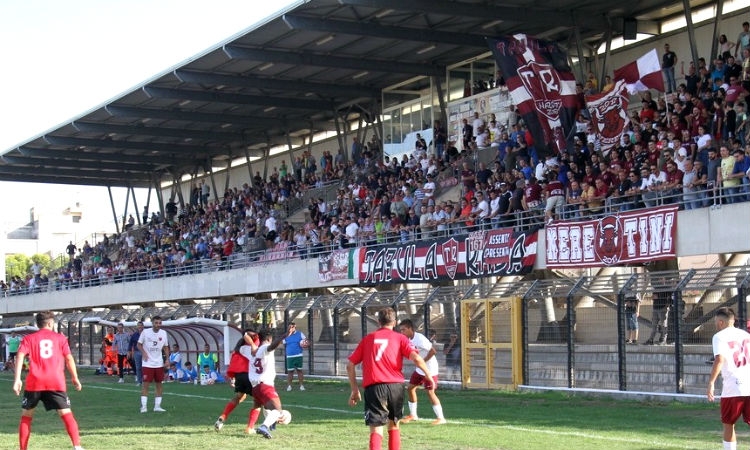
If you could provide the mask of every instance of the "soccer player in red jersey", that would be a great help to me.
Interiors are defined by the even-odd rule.
[[[370,427],[369,450],[381,450],[383,435],[383,426],[388,424],[388,450],[400,450],[400,438],[399,421],[403,415],[404,391],[403,385],[404,379],[402,371],[403,359],[411,359],[425,374],[425,386],[428,386],[433,377],[423,359],[407,337],[395,331],[396,321],[396,312],[391,308],[384,308],[377,313],[378,322],[381,328],[365,336],[349,358],[347,369],[351,390],[349,405],[354,407],[361,399],[356,374],[356,365],[362,364],[364,395],[365,423]]]
[[[36,319],[38,331],[26,337],[22,342],[17,355],[19,361],[23,361],[28,354],[30,362],[22,404],[22,413],[19,428],[19,444],[21,450],[26,450],[31,432],[31,424],[35,409],[41,400],[47,410],[55,409],[62,420],[73,444],[75,450],[81,450],[78,425],[70,408],[70,402],[66,392],[66,381],[64,371],[65,366],[70,373],[72,383],[79,392],[82,387],[78,377],[75,363],[66,337],[54,331],[54,315],[51,311],[37,312]],[[13,388],[16,395],[20,395],[22,384],[21,375],[23,364],[16,364]]]

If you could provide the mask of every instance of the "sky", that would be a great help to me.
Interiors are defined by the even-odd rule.
[[[295,2],[290,0],[211,0],[0,0],[0,7],[0,120],[0,154],[91,110],[180,63],[251,27]],[[64,209],[79,201],[88,212],[90,205],[96,205],[86,222],[101,231],[115,231],[107,188],[0,182],[5,215],[0,225],[27,221],[30,207]],[[113,189],[115,206],[121,215],[125,202],[125,189]],[[139,208],[146,204],[147,190],[135,190]],[[157,198],[152,194],[152,206]]]

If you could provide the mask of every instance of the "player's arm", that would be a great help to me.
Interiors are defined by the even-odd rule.
[[[717,354],[719,355],[715,355],[714,363],[713,364],[710,375],[707,390],[707,396],[708,400],[712,402],[715,398],[714,391],[714,385],[716,380],[721,372],[721,368],[723,364],[724,358],[721,354]]]
[[[355,406],[361,399],[361,395],[359,389],[358,383],[356,377],[356,366],[353,362],[349,361],[347,363],[347,373],[351,390],[351,393],[348,402],[350,406]]]
[[[282,342],[286,337],[286,335],[285,334],[280,336],[274,340],[269,344],[268,351],[274,351]]]
[[[137,347],[138,351],[140,351],[142,355],[142,359],[144,362],[148,361],[148,354],[145,350],[143,346],[143,341],[142,343],[140,339],[137,343]]]
[[[77,370],[74,358],[73,358],[72,354],[68,354],[65,358],[66,367],[71,376],[71,381],[77,390],[80,391],[82,387],[81,383],[78,377]]]
[[[13,391],[17,394],[15,395],[20,395],[22,384],[21,375],[23,366],[23,362],[27,354],[19,350],[16,355],[15,373],[14,376]]]
[[[433,345],[429,350],[425,357],[423,359],[425,362],[429,360],[431,358],[435,356],[436,352],[435,348]]]

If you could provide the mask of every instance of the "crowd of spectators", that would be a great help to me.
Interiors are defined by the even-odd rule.
[[[193,186],[188,203],[180,209],[173,199],[166,206],[165,218],[156,212],[141,226],[131,226],[121,235],[81,249],[64,268],[44,280],[31,273],[27,279],[12,280],[7,289],[65,289],[81,285],[115,282],[126,278],[141,279],[228,268],[234,255],[264,250],[307,259],[332,249],[434,238],[475,230],[505,227],[527,228],[556,220],[573,220],[670,203],[688,209],[750,200],[750,135],[746,106],[750,96],[750,47],[738,43],[734,49],[742,54],[741,59],[725,51],[707,65],[702,59],[689,65],[675,91],[652,98],[651,92],[642,93],[639,111],[633,111],[626,134],[616,147],[603,150],[584,107],[577,114],[575,136],[567,151],[539,156],[531,134],[517,114],[510,114],[509,123],[500,124],[492,113],[485,118],[476,113],[471,121],[465,120],[459,137],[449,139],[444,126],[436,120],[433,131],[434,143],[418,138],[413,151],[398,157],[382,157],[380,145],[375,139],[365,145],[354,139],[350,149],[324,153],[318,160],[306,151],[288,166],[284,162],[265,180],[257,172],[251,183],[227,190],[218,200],[212,200],[209,186],[205,182]],[[300,199],[305,191],[333,180],[340,184],[335,199],[310,197],[304,224],[293,224],[284,219],[290,199]],[[577,89],[583,106],[586,95],[600,92],[595,77],[591,74]],[[453,198],[440,197],[440,189],[461,183],[460,194]],[[602,90],[611,89],[612,81],[608,76]],[[672,67],[678,60],[675,55],[668,56]]]

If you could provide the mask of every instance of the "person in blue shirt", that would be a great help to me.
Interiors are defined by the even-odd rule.
[[[175,364],[175,365],[178,370],[182,370],[182,356],[180,352],[180,349],[178,344],[173,344],[173,348],[171,353],[170,354],[169,360],[170,364]]]
[[[307,339],[303,332],[297,330],[295,322],[293,322],[289,324],[287,336],[283,341],[285,348],[286,358],[287,380],[288,382],[287,391],[291,391],[294,372],[296,371],[301,391],[305,391],[304,382],[304,375],[302,370],[303,366],[303,345],[307,346]]]
[[[186,361],[182,370],[181,376],[179,379],[180,382],[189,383],[194,383],[198,378],[198,374],[196,369],[192,365],[191,361]]]
[[[128,347],[128,357],[131,367],[135,367],[136,377],[136,381],[139,386],[142,382],[142,354],[138,347],[138,340],[144,328],[143,322],[139,321],[137,324],[137,330],[131,334]]]

